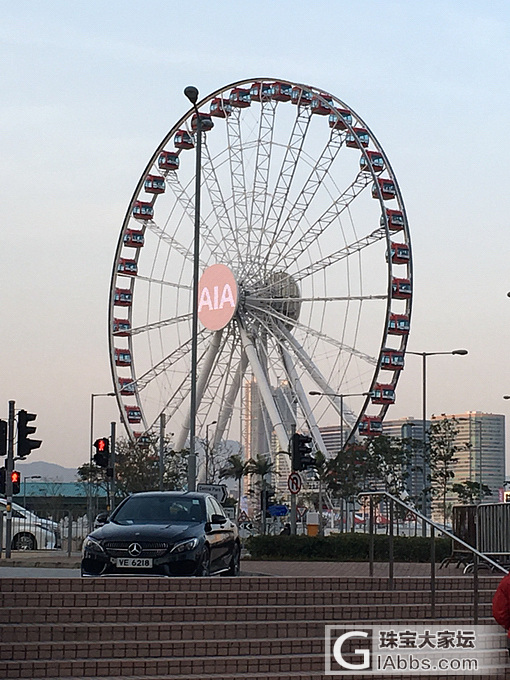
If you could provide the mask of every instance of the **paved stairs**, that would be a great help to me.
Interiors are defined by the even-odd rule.
[[[0,579],[0,678],[58,679],[95,678],[99,680],[175,680],[315,680],[325,677],[325,623],[416,624],[420,622],[469,625],[473,622],[471,579],[458,576],[437,579],[435,620],[431,621],[429,582],[427,578],[395,578],[394,590],[388,590],[388,578],[300,577],[262,577],[171,579],[160,578],[36,579]],[[483,676],[510,680],[503,632],[495,631],[494,651],[494,674]],[[491,623],[490,602],[499,577],[480,577],[480,623]],[[384,678],[473,678],[477,675],[385,675]],[[349,678],[368,677],[353,673]]]

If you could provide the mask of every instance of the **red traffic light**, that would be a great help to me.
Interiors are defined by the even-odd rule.
[[[108,438],[104,437],[103,438],[97,439],[94,443],[94,447],[96,451],[93,458],[94,461],[98,467],[106,468],[108,466],[109,460],[110,443]]]
[[[20,488],[21,476],[19,472],[15,470],[14,469],[11,473],[12,491],[13,495],[15,494],[19,494],[20,492]]]
[[[108,443],[106,439],[102,438],[102,439],[97,440],[96,445],[97,451],[100,452],[104,452],[106,451],[108,447]]]

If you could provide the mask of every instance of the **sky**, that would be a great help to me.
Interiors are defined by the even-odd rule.
[[[107,335],[108,295],[113,258],[124,215],[139,177],[162,138],[189,107],[182,90],[191,83],[204,95],[237,80],[260,77],[303,82],[333,93],[360,114],[382,145],[398,178],[409,220],[414,260],[414,299],[409,351],[430,352],[467,348],[468,356],[432,356],[427,363],[428,413],[460,413],[470,410],[509,414],[509,357],[510,278],[508,274],[510,196],[505,154],[510,106],[510,8],[507,2],[366,0],[360,3],[320,0],[197,1],[183,6],[171,1],[145,4],[129,0],[21,1],[1,3],[0,45],[2,105],[0,115],[2,209],[1,290],[0,417],[7,418],[9,400],[37,415],[37,435],[44,445],[30,457],[74,468],[89,459],[90,395],[112,391]],[[409,356],[398,386],[398,399],[386,417],[421,416],[421,358]],[[110,422],[118,420],[115,399],[99,396],[95,401],[94,436],[109,435]]]

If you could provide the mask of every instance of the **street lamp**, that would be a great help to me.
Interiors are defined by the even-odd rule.
[[[323,396],[336,397],[340,399],[340,452],[342,452],[344,448],[344,444],[343,427],[344,423],[343,414],[343,401],[345,397],[367,396],[371,393],[368,392],[343,394],[331,393],[326,393],[318,391],[310,391],[309,394],[313,396]]]
[[[113,391],[108,393],[91,393],[90,412],[90,428],[89,451],[89,468],[87,513],[89,524],[90,526],[92,523],[92,493],[91,489],[92,485],[92,475],[93,453],[93,445],[94,437],[93,433],[94,427],[94,399],[97,397],[112,397],[116,395]]]
[[[198,99],[198,89],[193,86],[189,86],[184,89],[184,93],[191,103],[195,111],[196,117],[196,153],[194,235],[193,268],[193,284],[192,293],[193,297],[192,314],[191,382],[190,407],[190,426],[189,437],[190,447],[188,459],[188,491],[196,491],[196,452],[195,448],[196,430],[197,392],[196,386],[197,378],[197,358],[198,310],[199,254],[200,220],[201,157],[201,151],[202,133],[200,115],[196,104]]]
[[[427,479],[426,452],[426,415],[427,411],[426,390],[426,361],[428,356],[445,355],[461,355],[463,356],[468,354],[468,350],[464,349],[457,349],[452,351],[428,352],[415,352],[406,350],[406,354],[416,355],[422,357],[422,439],[423,444],[422,449],[423,484],[422,495],[422,514],[427,517],[427,493],[426,495]],[[426,526],[423,522],[422,527],[423,535],[426,535]]]
[[[23,484],[24,498],[23,507],[26,508],[26,481],[28,480],[41,479],[41,475],[31,475],[33,476],[24,477],[23,480]]]
[[[206,431],[205,454],[205,483],[207,484],[209,480],[209,427],[217,423],[216,420],[206,425]]]

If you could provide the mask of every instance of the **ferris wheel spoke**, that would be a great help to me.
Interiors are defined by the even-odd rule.
[[[307,302],[313,303],[316,302],[336,302],[341,301],[345,302],[377,300],[387,300],[387,294],[379,294],[375,295],[359,295],[316,297],[278,297],[278,303],[286,303],[291,304]],[[245,298],[246,305],[252,308],[264,310],[266,305],[276,302],[274,297],[264,297],[258,295],[250,295]]]
[[[287,200],[296,171],[312,116],[310,107],[298,106],[297,113],[287,146],[276,184],[272,192],[272,198],[267,213],[264,230],[269,236],[270,247],[274,244]]]
[[[299,405],[303,413],[305,420],[308,424],[311,433],[317,449],[322,452],[326,452],[326,448],[316,420],[297,371],[295,365],[289,352],[283,344],[279,343],[279,349],[281,354],[282,362],[289,384],[293,386]]]
[[[150,332],[154,330],[163,328],[190,321],[192,318],[192,313],[179,316],[161,320],[157,322],[145,324],[145,325],[136,327],[131,329],[128,334],[132,336],[137,334]]]
[[[257,382],[257,386],[269,418],[277,437],[282,450],[287,450],[288,444],[288,436],[277,406],[275,402],[271,387],[268,382],[265,370],[261,362],[254,342],[241,323],[240,326],[241,341],[249,363]]]
[[[386,234],[384,228],[378,228],[365,237],[327,256],[316,261],[310,265],[301,269],[291,276],[294,281],[302,280],[315,274],[320,271],[328,268],[370,246],[384,239]]]
[[[211,251],[212,256],[218,256],[218,261],[221,261],[227,252],[236,253],[239,260],[241,260],[241,253],[239,247],[239,242],[236,236],[236,231],[232,222],[230,213],[227,207],[227,202],[218,175],[216,162],[211,156],[210,150],[206,140],[204,140],[203,147],[203,156],[202,170],[203,184],[207,190],[212,209],[210,214],[205,221],[206,225],[210,224],[209,220],[212,218],[221,235],[220,242],[215,250]]]
[[[304,333],[304,334],[312,336],[327,343],[328,345],[358,358],[371,365],[377,365],[378,361],[377,359],[371,356],[345,344],[309,326],[303,324],[298,321],[293,321],[293,326]],[[280,322],[279,326],[284,325],[288,323],[288,317],[272,309],[264,309],[264,314],[268,315]],[[289,337],[287,332],[285,337]]]
[[[287,266],[289,262],[294,261],[318,239],[334,222],[338,221],[341,215],[350,205],[363,190],[367,187],[372,180],[372,176],[368,173],[359,173],[354,182],[341,194],[336,199],[328,208],[300,237],[298,241],[292,244],[287,243],[285,248],[280,248],[279,255],[275,263],[275,267],[283,261]],[[385,236],[384,230],[377,230],[382,232]]]
[[[211,372],[220,350],[222,334],[221,330],[213,333],[210,341],[209,346],[203,356],[203,361],[198,362],[199,368],[199,373],[197,377],[196,402],[196,408],[198,412],[201,401],[210,378]],[[180,431],[176,439],[176,445],[178,451],[183,449],[190,430],[190,410],[188,409],[187,415]]]
[[[250,232],[249,231],[247,198],[241,126],[241,111],[237,108],[226,120],[227,140],[229,161],[232,203],[232,209],[234,220],[234,228],[239,240],[239,248],[242,253],[249,253]]]
[[[188,186],[191,190],[192,180],[189,182],[187,187],[183,187],[178,177],[175,177],[168,185],[173,191],[177,203],[181,207],[183,214],[187,216],[191,224],[194,224],[195,218],[195,198],[194,193],[188,193]],[[219,248],[219,243],[212,230],[208,228],[206,221],[201,216],[200,221],[200,229],[201,239],[208,247],[213,252]],[[187,259],[193,260],[193,255],[190,248],[187,251]]]
[[[227,427],[232,418],[235,402],[241,388],[242,381],[244,377],[248,363],[246,355],[243,350],[235,371],[228,374],[233,376],[227,391],[227,382],[225,382],[225,389],[220,402],[220,407],[213,442],[213,448],[217,448],[223,438]],[[234,357],[234,346],[231,356],[232,362]]]
[[[303,367],[322,393],[330,395],[328,398],[340,416],[342,410],[343,412],[343,418],[351,428],[355,425],[356,419],[355,413],[344,404],[342,409],[341,398],[338,394],[338,390],[328,383],[327,379],[325,378],[320,370],[301,344],[297,340],[283,325],[278,325],[278,331],[295,353]]]
[[[346,133],[333,129],[328,142],[314,164],[307,179],[292,206],[288,210],[286,218],[280,221],[278,230],[275,234],[270,247],[276,246],[280,255],[282,250],[282,244],[287,244],[301,222],[318,191],[324,179],[328,174],[345,141]]]
[[[256,151],[253,185],[253,192],[249,220],[251,237],[254,245],[251,260],[251,268],[247,269],[247,274],[251,274],[254,270],[260,266],[262,245],[266,243],[266,231],[264,225],[268,195],[269,177],[271,162],[271,155],[274,131],[274,124],[277,102],[263,94],[261,104],[261,111],[259,123],[258,141]]]
[[[191,263],[193,263],[193,254],[190,249],[184,246],[176,239],[159,226],[153,221],[152,221],[147,224],[147,229],[153,233],[171,249],[177,252],[186,260]]]
[[[185,285],[181,283],[176,283],[171,281],[159,279],[154,278],[149,276],[137,275],[136,278],[137,281],[142,281],[160,286],[167,287],[176,288],[184,291],[185,290],[189,291],[193,289],[191,285]]]

